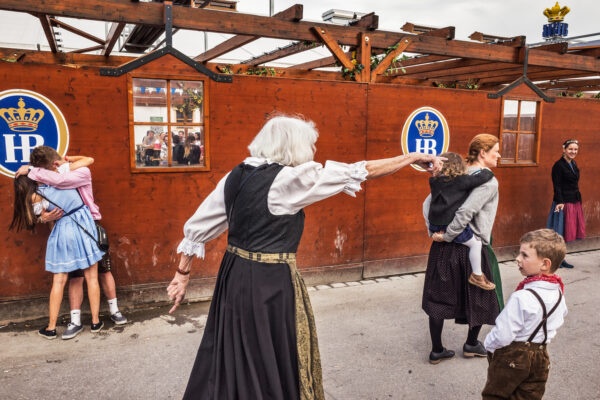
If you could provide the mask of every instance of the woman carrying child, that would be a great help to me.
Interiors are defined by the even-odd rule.
[[[38,184],[26,176],[18,176],[14,182],[15,196],[13,218],[9,229],[19,231],[24,228],[33,232],[36,222],[43,222],[38,218],[46,211],[50,211],[59,208],[65,211],[63,217],[56,221],[47,242],[45,261],[45,270],[54,274],[49,303],[49,322],[47,326],[39,330],[38,334],[47,339],[56,339],[56,325],[68,273],[82,268],[87,283],[92,319],[91,332],[98,332],[104,324],[99,320],[100,293],[97,272],[97,263],[104,254],[95,241],[97,237],[96,228],[89,209],[83,202],[76,189],[60,190],[50,186]],[[93,159],[86,157],[69,165],[72,170],[93,164]],[[56,169],[67,162],[64,158],[54,162],[50,168]],[[95,237],[90,237],[83,229]]]
[[[429,180],[431,191],[430,200],[429,215],[426,217],[430,236],[437,232],[443,234],[448,226],[452,221],[458,209],[466,200],[472,189],[492,179],[494,175],[490,170],[485,168],[476,171],[472,174],[467,174],[465,163],[460,155],[450,152],[440,154],[447,159],[440,171],[435,173]],[[472,270],[468,282],[485,290],[495,290],[495,285],[488,280],[481,270],[481,255],[482,243],[468,225],[461,233],[454,238],[453,242],[463,244],[469,248],[469,258]]]
[[[444,348],[441,336],[445,319],[455,319],[455,323],[468,324],[469,328],[463,351],[465,357],[485,357],[487,353],[478,336],[483,324],[493,324],[500,310],[500,302],[502,298],[500,277],[498,271],[494,271],[494,257],[490,246],[492,229],[498,204],[498,182],[495,177],[474,188],[467,198],[457,210],[453,219],[447,226],[444,233],[437,232],[432,235],[434,241],[430,249],[423,292],[422,307],[429,317],[429,327],[432,344],[432,349],[429,356],[430,363],[436,364],[455,355],[454,351]],[[495,167],[500,156],[499,151],[498,138],[488,134],[478,134],[471,140],[467,157],[468,173],[472,174],[482,169]],[[452,242],[458,236],[468,227],[484,246],[481,256],[481,271],[487,278],[491,277],[496,286],[496,291],[484,290],[468,283],[471,272],[468,247]],[[424,216],[429,216],[429,197],[423,205]]]

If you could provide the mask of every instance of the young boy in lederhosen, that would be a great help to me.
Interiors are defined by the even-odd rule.
[[[563,324],[567,309],[563,294],[564,288],[561,278],[554,273],[560,265],[566,254],[566,246],[562,237],[552,230],[540,229],[525,234],[520,240],[520,250],[516,260],[520,273],[526,277],[518,286],[495,321],[496,325],[486,337],[484,344],[488,352],[489,367],[487,381],[482,393],[483,399],[542,399],[550,367],[550,361],[546,346],[554,337],[558,328]]]

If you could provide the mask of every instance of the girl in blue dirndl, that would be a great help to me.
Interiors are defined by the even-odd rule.
[[[47,185],[39,185],[25,176],[20,176],[15,179],[15,202],[13,219],[10,228],[18,231],[23,228],[33,231],[36,222],[43,222],[39,216],[46,212],[50,212],[60,206],[64,213],[62,217],[56,221],[47,242],[45,261],[45,270],[54,274],[49,303],[49,322],[47,327],[41,329],[38,333],[48,339],[56,338],[56,325],[68,273],[79,269],[83,270],[88,288],[88,294],[92,316],[91,330],[95,332],[102,328],[102,324],[99,320],[99,308],[100,296],[97,272],[97,263],[105,253],[99,249],[97,242],[97,231],[89,209],[83,202],[76,189],[61,190]],[[83,231],[82,226],[89,234]]]

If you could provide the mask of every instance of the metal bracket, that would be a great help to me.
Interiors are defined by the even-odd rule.
[[[231,75],[221,74],[216,73],[208,69],[202,64],[195,61],[176,49],[172,47],[173,20],[172,15],[172,5],[165,2],[165,47],[159,49],[151,52],[143,56],[133,60],[118,67],[110,68],[100,68],[100,76],[110,76],[117,77],[136,69],[150,62],[169,54],[217,82],[226,83],[231,83],[233,79]]]
[[[525,47],[523,64],[524,62],[523,72],[523,76],[519,78],[506,87],[499,91],[495,93],[488,93],[488,99],[495,99],[500,98],[520,85],[523,84],[527,85],[530,88],[540,97],[547,102],[554,103],[556,98],[548,96],[530,80],[527,77],[528,62],[528,58],[529,48]]]

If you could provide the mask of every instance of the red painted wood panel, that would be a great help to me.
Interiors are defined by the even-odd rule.
[[[127,77],[100,77],[97,68],[75,68],[47,65],[0,63],[0,91],[18,88],[33,90],[51,99],[62,111],[69,125],[71,138],[69,154],[80,153],[93,156],[94,193],[110,237],[115,277],[120,287],[170,281],[177,260],[176,249],[182,235],[183,224],[226,173],[247,156],[246,148],[271,112],[299,113],[314,121],[320,133],[315,160],[321,162],[330,159],[346,162],[393,156],[401,153],[400,136],[405,119],[417,107],[432,106],[444,114],[450,126],[450,150],[464,154],[471,137],[480,132],[498,134],[500,122],[500,100],[489,100],[484,92],[461,90],[246,76],[235,76],[232,84],[210,82],[209,86],[211,171],[205,172],[159,173],[130,173]],[[356,264],[366,261],[390,259],[426,254],[429,246],[420,205],[428,193],[427,174],[407,168],[397,174],[366,183],[356,199],[342,194],[307,208],[305,233],[299,249],[300,268]],[[588,236],[600,235],[600,190],[594,183],[600,168],[594,160],[599,148],[595,133],[600,123],[600,100],[558,99],[554,104],[544,104],[541,153],[539,167],[497,168],[495,173],[500,183],[500,204],[494,230],[495,244],[502,246],[514,245],[525,231],[544,226],[552,192],[550,170],[554,161],[560,157],[562,142],[571,136],[582,142],[578,163],[582,172],[581,184]],[[0,175],[1,202],[0,257],[0,299],[47,295],[52,277],[42,269],[48,227],[40,226],[36,234],[8,232],[13,202],[12,180]],[[139,69],[132,75],[153,73],[180,76],[197,76],[197,71],[167,55]],[[195,278],[216,276],[226,239],[222,236],[207,245],[207,259],[195,263]]]

